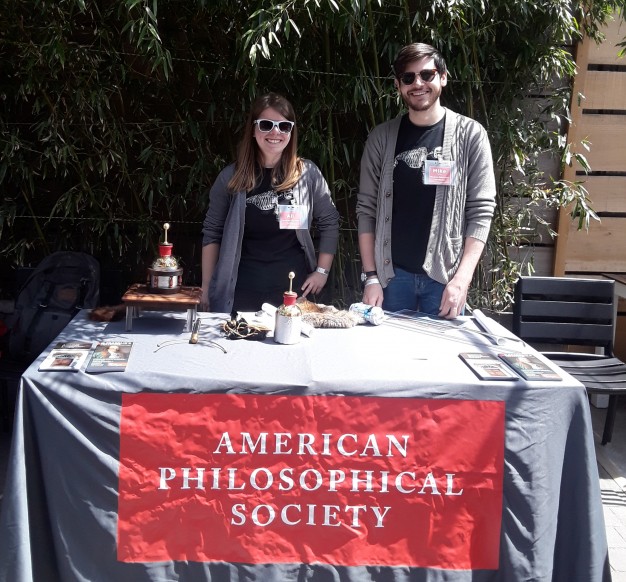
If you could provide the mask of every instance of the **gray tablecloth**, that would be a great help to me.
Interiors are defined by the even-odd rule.
[[[123,323],[93,323],[81,313],[57,339],[61,340],[132,340],[134,349],[126,372],[101,374],[37,372],[39,358],[23,376],[17,406],[9,468],[0,523],[0,581],[195,581],[310,580],[502,582],[531,581],[593,582],[609,580],[608,555],[589,409],[585,389],[568,375],[561,382],[479,381],[457,355],[464,351],[533,350],[514,340],[498,347],[487,338],[471,331],[426,326],[403,320],[378,326],[362,325],[349,329],[318,329],[293,347],[277,345],[269,338],[262,342],[230,341],[220,337],[219,324],[225,318],[202,313],[201,340],[216,339],[228,353],[201,343],[189,345],[183,314],[149,313],[135,321],[132,332],[125,332]],[[497,400],[506,404],[503,501],[499,569],[474,571],[394,567],[341,567],[305,563],[252,565],[220,563],[171,562],[139,564],[117,562],[116,552],[120,415],[122,394],[148,391],[178,393],[232,393],[377,396],[428,399]],[[184,341],[158,349],[160,344],[175,337]]]

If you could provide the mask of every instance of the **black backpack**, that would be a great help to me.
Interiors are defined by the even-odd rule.
[[[18,293],[9,338],[9,351],[12,357],[19,360],[31,362],[48,346],[80,309],[97,307],[99,300],[100,266],[96,259],[86,253],[67,251],[60,251],[52,254],[41,261],[28,278]]]

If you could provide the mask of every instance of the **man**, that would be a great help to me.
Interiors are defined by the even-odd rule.
[[[408,109],[408,113],[374,128],[367,140],[361,163],[360,186],[356,208],[364,284],[363,302],[392,311],[408,309],[452,319],[462,313],[471,280],[486,243],[495,206],[495,181],[491,151],[486,131],[479,123],[443,107],[440,102],[441,93],[448,80],[445,60],[434,47],[422,43],[413,43],[401,49],[394,63],[395,86]]]

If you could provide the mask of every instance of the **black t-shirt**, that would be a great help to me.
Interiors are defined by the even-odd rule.
[[[423,180],[423,168],[425,159],[436,159],[435,149],[442,146],[445,117],[432,126],[415,126],[406,114],[402,119],[396,143],[393,182],[394,186],[392,220],[392,259],[395,266],[413,273],[422,274],[432,220],[436,189],[436,185],[424,185]]]
[[[277,204],[289,204],[293,202],[291,192],[276,193],[271,184],[271,169],[265,168],[261,183],[247,194],[244,232],[235,294],[234,309],[241,311],[255,311],[261,308],[262,303],[267,302],[277,306],[282,303],[282,294],[289,289],[289,272],[294,271],[296,275],[293,285],[293,290],[298,292],[307,274],[305,255],[294,230],[279,228]]]

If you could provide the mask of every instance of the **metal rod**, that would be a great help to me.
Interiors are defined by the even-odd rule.
[[[484,325],[479,330],[466,327],[464,323],[456,324],[449,320],[438,320],[432,319],[433,316],[419,312],[411,312],[417,316],[399,312],[391,312],[385,311],[386,318],[384,323],[405,329],[415,329],[427,332],[445,332],[455,330],[486,337],[491,342],[499,346],[507,340],[524,343],[522,340],[514,336],[502,336],[494,334],[489,331],[484,331]],[[472,321],[477,322],[476,317]]]
[[[192,328],[191,335],[189,342],[191,344],[195,344],[198,342],[198,338],[199,328],[201,323],[201,319],[197,318],[194,323]]]
[[[222,352],[226,354],[227,350],[222,346],[216,342],[211,340],[200,340],[191,345],[203,345],[207,347],[215,347],[219,348]],[[155,353],[164,347],[168,347],[177,343],[189,344],[193,343],[185,340],[169,340],[157,345],[157,349],[152,352]]]

